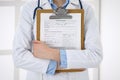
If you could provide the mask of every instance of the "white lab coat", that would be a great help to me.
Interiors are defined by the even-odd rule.
[[[88,70],[81,72],[71,72],[61,73],[57,73],[54,75],[50,75],[46,74],[46,73],[50,60],[39,59],[33,56],[32,51],[32,40],[36,39],[35,38],[35,28],[34,24],[33,15],[34,10],[37,5],[37,1],[35,0],[33,0],[24,4],[22,9],[21,10],[21,14],[20,19],[16,32],[14,39],[13,50],[13,56],[14,62],[17,67],[22,68],[27,70],[27,79],[25,80],[89,80],[88,74]],[[102,59],[102,51],[100,43],[99,27],[96,21],[94,13],[90,5],[89,5],[82,1],[82,3],[85,13],[85,50],[66,50],[67,62],[68,69],[69,68],[91,68],[98,67],[98,66]],[[68,6],[67,5],[67,9],[79,9],[79,4],[78,0],[70,0],[70,2]],[[51,9],[51,7],[48,1],[49,0],[41,0],[41,6],[45,9]]]

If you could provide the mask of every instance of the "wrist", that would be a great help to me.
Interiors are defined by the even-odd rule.
[[[52,60],[54,60],[58,62],[60,61],[60,50],[58,49],[54,49],[52,48],[50,52],[51,52],[51,56]]]

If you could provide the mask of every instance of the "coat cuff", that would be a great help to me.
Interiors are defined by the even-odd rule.
[[[52,60],[51,60],[48,66],[48,68],[46,74],[54,75],[57,67],[57,62]]]
[[[63,68],[67,68],[67,60],[66,51],[64,50],[60,50],[60,67]]]

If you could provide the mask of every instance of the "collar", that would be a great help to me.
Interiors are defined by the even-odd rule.
[[[57,5],[53,3],[53,0],[48,0],[51,5],[51,6],[55,11],[57,9]],[[66,2],[61,6],[64,8],[66,8],[69,3],[70,0],[66,0]]]
[[[72,9],[75,5],[76,6],[78,7],[79,5],[79,1],[77,0],[69,0],[69,3],[68,6],[72,5],[73,7],[71,7]],[[41,0],[40,3],[41,3],[41,7],[43,7],[47,5],[48,4],[50,4],[49,0]],[[49,7],[51,6],[47,7],[47,8],[51,8]],[[52,1],[54,0],[50,0]],[[67,1],[68,1],[68,0],[67,0]]]

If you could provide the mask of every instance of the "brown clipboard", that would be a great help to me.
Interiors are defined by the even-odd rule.
[[[81,39],[81,50],[84,50],[84,10],[82,9],[68,9],[68,13],[80,13],[81,15],[81,37],[80,35]],[[40,24],[41,17],[40,14],[43,13],[53,13],[55,12],[51,9],[46,9],[44,10],[37,10],[36,21],[36,33],[37,31],[36,35],[36,39],[40,41],[40,26],[41,22]],[[57,73],[62,72],[81,72],[87,70],[85,68],[82,68],[78,69],[57,69],[56,71]]]

